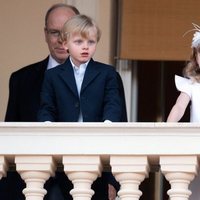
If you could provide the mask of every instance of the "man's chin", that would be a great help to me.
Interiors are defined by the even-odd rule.
[[[57,56],[57,60],[56,58],[57,62],[59,62],[61,64],[65,62],[68,57],[68,55],[64,55],[66,56]]]

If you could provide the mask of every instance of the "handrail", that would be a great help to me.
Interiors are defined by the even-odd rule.
[[[29,183],[24,191],[27,199],[32,195],[33,200],[40,192],[41,200],[46,192],[42,188],[45,181],[54,174],[55,170],[59,163],[63,165],[66,174],[74,184],[74,188],[72,192],[74,199],[81,197],[89,200],[93,193],[89,187],[88,182],[92,182],[100,175],[103,168],[110,164],[113,173],[122,186],[118,194],[122,200],[127,200],[127,194],[130,198],[139,199],[141,191],[132,188],[138,188],[138,185],[147,177],[152,165],[157,165],[170,183],[172,188],[167,192],[172,200],[188,199],[191,193],[188,189],[189,184],[194,178],[198,174],[200,150],[200,124],[196,123],[53,123],[49,122],[43,123],[35,122],[31,123],[1,122],[0,125],[0,177],[5,176],[7,170],[10,165],[15,164],[17,170],[25,181]],[[37,184],[31,184],[29,180],[38,180],[37,190],[34,188]],[[79,187],[83,182],[87,183],[81,189]],[[85,192],[89,194],[85,198]]]

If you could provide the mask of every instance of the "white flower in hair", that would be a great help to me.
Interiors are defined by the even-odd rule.
[[[192,42],[192,46],[190,47],[197,48],[200,44],[200,32],[198,31],[196,31],[193,36]]]
[[[191,24],[195,27],[194,28],[186,32],[183,36],[184,36],[188,33],[192,31],[196,31],[195,32],[193,36],[192,43],[191,47],[193,48],[197,48],[200,44],[200,26],[194,23]]]

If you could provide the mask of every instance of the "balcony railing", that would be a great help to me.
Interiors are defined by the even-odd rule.
[[[200,124],[180,123],[78,123],[6,123],[2,122],[0,125],[0,179],[5,176],[10,165],[16,165],[16,169],[26,183],[26,187],[23,192],[27,200],[42,200],[46,192],[43,186],[46,180],[53,175],[58,164],[63,164],[65,173],[72,182],[75,187],[70,192],[75,200],[90,200],[93,193],[91,185],[96,178],[101,175],[102,169],[110,164],[112,172],[121,185],[120,190],[118,194],[121,200],[138,200],[142,194],[138,187],[148,175],[152,166],[158,166],[161,172],[169,182],[171,187],[167,192],[171,200],[188,200],[191,193],[188,187],[198,173],[198,161],[200,153]]]

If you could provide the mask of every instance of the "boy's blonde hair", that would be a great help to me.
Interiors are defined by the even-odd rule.
[[[81,35],[82,37],[87,38],[88,38],[89,34],[89,30],[90,28],[94,28],[96,29],[97,37],[97,42],[99,41],[101,36],[101,32],[98,26],[95,21],[91,18],[85,15],[76,15],[72,17],[66,22],[65,23],[63,27],[62,33],[62,37],[64,41],[68,41],[67,40],[70,36],[70,34],[75,33],[77,33]]]

